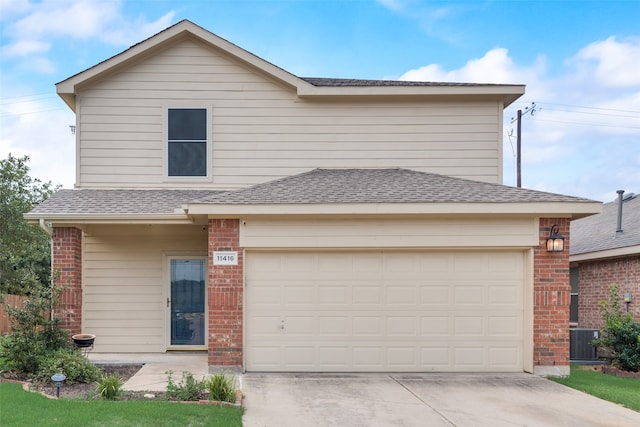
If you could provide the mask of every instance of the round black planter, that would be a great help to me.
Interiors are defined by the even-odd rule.
[[[77,334],[72,336],[72,338],[76,346],[80,348],[85,348],[93,346],[96,336],[92,334]]]

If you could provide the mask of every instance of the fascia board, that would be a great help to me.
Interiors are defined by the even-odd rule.
[[[570,255],[570,262],[578,262],[596,260],[607,258],[619,257],[623,256],[636,255],[640,254],[640,245],[634,245],[625,247],[592,252],[574,255]]]
[[[467,96],[495,96],[503,99],[506,107],[525,93],[525,85],[463,85],[459,86],[453,85],[415,86],[315,86],[309,84],[298,86],[298,97],[348,96]]]
[[[189,204],[182,206],[191,215],[212,215],[229,216],[252,215],[352,215],[417,214],[457,215],[484,214],[498,215],[505,214],[514,214],[521,215],[577,218],[599,213],[601,209],[601,203],[597,202],[589,203],[584,203],[385,203],[319,204],[235,204],[231,205],[219,204]]]
[[[41,219],[48,223],[61,224],[129,224],[142,223],[146,224],[150,223],[167,224],[192,224],[193,220],[189,218],[186,214],[31,214],[27,213],[22,216],[30,223],[37,224]]]

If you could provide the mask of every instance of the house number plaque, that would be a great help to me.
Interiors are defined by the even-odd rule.
[[[238,265],[238,255],[237,251],[213,251],[213,265]]]

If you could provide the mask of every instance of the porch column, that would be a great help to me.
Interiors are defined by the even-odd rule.
[[[569,338],[570,300],[569,261],[570,243],[570,220],[566,218],[541,218],[539,224],[539,245],[534,250],[534,292],[533,323],[534,347],[534,374],[546,376],[562,376],[569,375],[570,342]],[[546,240],[550,233],[551,227],[555,224],[559,225],[559,233],[565,237],[563,252],[546,252]]]
[[[243,254],[239,244],[239,219],[210,219],[208,224],[208,363],[210,367],[216,366],[242,368],[243,360]],[[236,265],[214,265],[213,259],[214,251],[237,251],[238,259]]]
[[[60,319],[59,326],[73,334],[81,333],[82,325],[82,230],[72,227],[55,227],[52,233],[52,270],[55,278],[54,286],[62,288],[62,292],[54,309],[54,316]]]

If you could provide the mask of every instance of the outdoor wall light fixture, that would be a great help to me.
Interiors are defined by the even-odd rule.
[[[53,381],[56,388],[56,397],[59,398],[60,396],[60,388],[61,388],[66,377],[65,375],[60,373],[55,373],[51,378],[52,382]]]
[[[564,236],[559,234],[559,226],[556,224],[551,227],[549,236],[546,241],[546,246],[547,252],[564,252]]]

